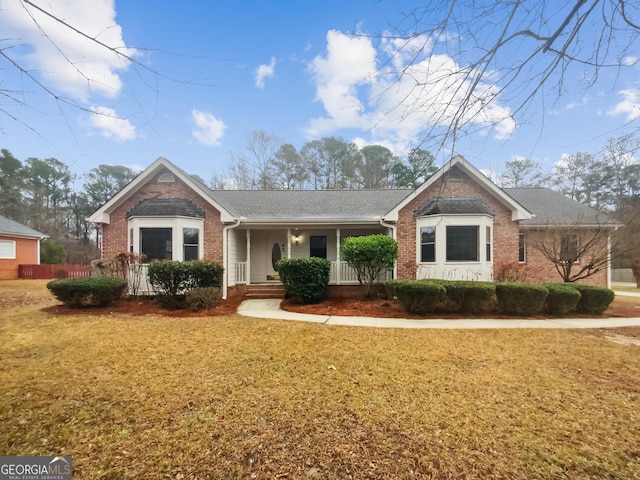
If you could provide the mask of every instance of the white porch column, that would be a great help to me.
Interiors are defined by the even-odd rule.
[[[248,286],[251,282],[251,267],[250,269],[251,263],[251,230],[247,228],[246,233],[246,249],[247,253],[246,264],[246,283]]]
[[[336,232],[336,259],[337,263],[336,268],[336,282],[339,286],[341,283],[341,253],[340,249],[341,233],[341,229],[337,227]]]
[[[287,258],[290,259],[291,257],[291,228],[288,228],[287,231]]]

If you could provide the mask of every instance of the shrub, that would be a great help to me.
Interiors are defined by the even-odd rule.
[[[190,277],[187,265],[188,262],[160,260],[154,260],[149,264],[148,271],[149,282],[154,289],[156,302],[160,307],[168,309],[178,309],[183,307],[184,299],[184,295],[190,285]]]
[[[508,283],[500,283],[496,284],[496,295],[498,305],[503,314],[514,315],[524,316],[537,314],[542,310],[546,298],[548,294],[548,289],[543,286],[517,282],[512,282]]]
[[[398,300],[407,312],[418,315],[432,313],[440,302],[446,299],[446,292],[445,288],[442,284],[433,282],[415,281],[406,280],[408,281],[399,281],[394,285]]]
[[[48,283],[47,287],[54,297],[62,302],[66,305],[73,308],[78,308],[94,306],[102,307],[108,305],[121,297],[127,285],[124,280],[112,277],[84,277],[86,278],[62,279],[54,280]]]
[[[194,312],[198,311],[211,309],[215,307],[220,303],[221,295],[221,290],[217,287],[198,287],[200,288],[195,288],[187,292],[185,298],[185,303],[186,309]]]
[[[190,276],[190,288],[222,287],[224,268],[216,262],[204,260],[196,260],[185,262]]]
[[[401,283],[406,282],[406,280],[402,280],[392,279],[394,280],[389,280],[385,282],[385,290],[387,299],[392,300],[397,300],[397,291],[398,287]]]
[[[182,262],[178,261],[154,260],[149,265],[148,271],[149,283],[154,287],[156,303],[163,308],[170,309],[179,309],[185,307],[185,295],[194,288],[221,287],[223,278],[224,268],[215,262],[202,260]]]
[[[326,294],[326,290],[330,277],[330,262],[325,259],[310,257],[311,258],[288,259],[279,260],[275,266],[280,275],[281,281],[285,287],[286,295],[295,301],[302,304],[317,303],[323,299]]]
[[[607,309],[615,297],[615,293],[611,289],[587,285],[574,284],[575,288],[580,292],[581,296],[576,307],[577,313],[600,315]]]
[[[446,291],[447,296],[458,308],[460,312],[475,314],[480,313],[487,304],[491,301],[495,294],[495,284],[490,282],[470,281],[446,281],[442,283]]]
[[[346,238],[341,248],[344,259],[356,272],[359,283],[364,287],[364,294],[366,298],[371,296],[374,283],[380,280],[388,270],[392,269],[398,254],[398,249],[396,240],[391,237],[381,234],[372,235]]]
[[[564,315],[574,310],[581,297],[580,293],[573,283],[549,283],[542,285],[548,289],[548,295],[545,301],[544,307],[544,311],[550,314],[557,315]]]

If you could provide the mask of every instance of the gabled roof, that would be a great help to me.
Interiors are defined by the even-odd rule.
[[[321,191],[287,190],[252,191],[225,190],[211,191],[211,196],[228,210],[245,222],[294,222],[351,221],[360,222],[365,221],[378,222],[381,217],[409,194],[411,190],[402,189],[388,190],[325,190]]]
[[[603,213],[587,205],[575,201],[556,191],[546,188],[504,188],[503,190],[535,215],[533,218],[521,221],[519,225],[532,227],[537,226],[608,226],[615,227],[622,226],[622,224]]]
[[[95,223],[110,223],[110,213],[130,196],[134,192],[151,180],[161,171],[166,169],[171,173],[184,182],[205,200],[220,212],[222,222],[229,222],[234,221],[234,217],[211,197],[209,189],[193,177],[185,172],[163,157],[159,157],[158,159],[137,176],[127,185],[88,218],[89,221]]]
[[[43,239],[48,237],[48,236],[31,228],[5,217],[0,215],[0,234],[4,235],[21,237],[34,238],[38,238]]]
[[[480,171],[468,162],[462,156],[457,155],[442,167],[423,184],[415,190],[385,215],[385,220],[392,222],[398,220],[398,215],[401,209],[454,168],[460,169],[488,192],[501,203],[511,210],[512,214],[512,220],[516,221],[530,219],[533,214],[512,197],[507,194]]]

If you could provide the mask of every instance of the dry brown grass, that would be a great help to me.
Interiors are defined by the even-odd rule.
[[[53,303],[40,283],[34,291],[24,282],[0,282],[0,444],[2,455],[73,455],[75,479],[369,478],[507,478],[511,479],[586,478],[640,478],[640,346],[615,344],[605,338],[606,331],[548,330],[438,331],[352,328],[227,316],[189,318],[111,314],[56,315],[42,310]],[[17,293],[21,301],[6,300]]]

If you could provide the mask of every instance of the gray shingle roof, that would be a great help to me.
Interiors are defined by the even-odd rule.
[[[429,200],[414,212],[414,216],[421,216],[441,214],[485,214],[495,216],[495,212],[480,199],[460,197],[436,197]]]
[[[325,219],[362,221],[363,220],[373,220],[386,214],[405,198],[412,191],[404,189],[392,189],[388,190],[329,190],[319,191],[289,190],[257,191],[222,190],[210,191],[211,197],[234,215],[245,218],[250,221],[273,220],[305,220],[316,221]]]
[[[535,215],[532,219],[520,221],[520,225],[525,226],[570,225],[610,225],[615,226],[621,224],[605,214],[593,208],[575,201],[556,191],[546,188],[504,188],[503,190],[528,210]]]
[[[14,221],[3,216],[0,216],[0,234],[13,235],[27,237],[46,237],[48,236],[31,228]]]
[[[126,219],[135,216],[178,216],[200,218],[205,218],[205,212],[199,208],[192,202],[186,199],[172,198],[153,198],[143,200],[137,204],[126,214]]]

